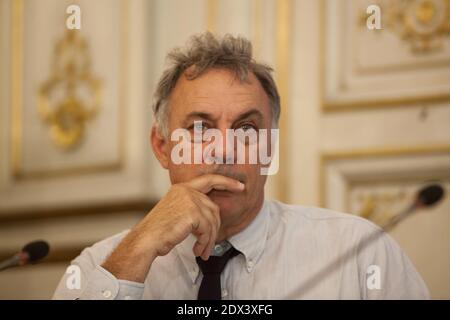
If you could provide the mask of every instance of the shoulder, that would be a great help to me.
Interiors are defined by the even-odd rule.
[[[298,243],[306,243],[311,246],[318,248],[333,248],[337,251],[351,250],[356,249],[359,254],[368,258],[378,255],[387,255],[391,254],[403,256],[403,252],[394,240],[378,226],[371,222],[358,216],[327,209],[316,207],[284,204],[276,201],[271,201],[269,205],[270,210],[270,230],[269,237],[273,236],[281,241],[292,241]],[[365,251],[363,247],[367,247]]]
[[[350,232],[360,234],[365,234],[368,232],[375,232],[381,230],[380,228],[371,222],[361,217],[355,215],[318,207],[286,204],[278,201],[268,201],[269,208],[271,219],[275,224],[287,227],[288,228],[305,229],[309,229],[313,228],[317,231],[329,231],[334,233],[339,232]]]
[[[357,216],[323,208],[284,204],[276,201],[269,201],[271,221],[271,236],[278,237],[280,241],[299,243],[319,250],[315,252],[316,256],[323,252],[328,254],[346,257],[352,252],[351,260],[358,266],[360,279],[365,279],[367,270],[371,266],[377,266],[381,270],[384,289],[368,293],[364,288],[364,298],[428,298],[429,294],[425,284],[409,259],[393,238],[373,223],[363,218]]]

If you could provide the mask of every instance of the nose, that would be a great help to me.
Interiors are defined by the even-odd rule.
[[[233,134],[231,129],[224,128],[222,129],[215,129],[214,137],[212,142],[207,145],[207,148],[211,148],[211,152],[206,152],[208,159],[205,159],[205,162],[210,164],[214,163],[225,164],[236,164],[235,138]]]

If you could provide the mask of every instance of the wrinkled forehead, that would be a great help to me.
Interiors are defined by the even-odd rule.
[[[234,72],[226,69],[211,69],[194,79],[190,79],[184,75],[179,78],[170,98],[169,104],[170,108],[170,120],[182,120],[189,115],[197,113],[209,114],[211,118],[221,118],[225,120],[232,121],[232,119],[252,110],[258,110],[262,117],[270,121],[271,115],[268,97],[257,78],[250,72],[245,82],[238,78]]]

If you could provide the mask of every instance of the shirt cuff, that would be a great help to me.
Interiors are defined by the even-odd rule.
[[[144,288],[144,284],[125,280],[119,280],[113,275],[101,266],[97,265],[93,272],[91,273],[84,291],[79,298],[83,300],[87,299],[98,300],[137,300],[142,298]]]

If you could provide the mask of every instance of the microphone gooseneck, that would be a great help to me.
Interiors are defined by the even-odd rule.
[[[27,264],[36,262],[44,258],[48,254],[50,249],[49,244],[45,241],[41,240],[37,240],[29,243],[24,246],[22,250],[6,260],[0,261],[0,271],[13,267],[22,266]]]

